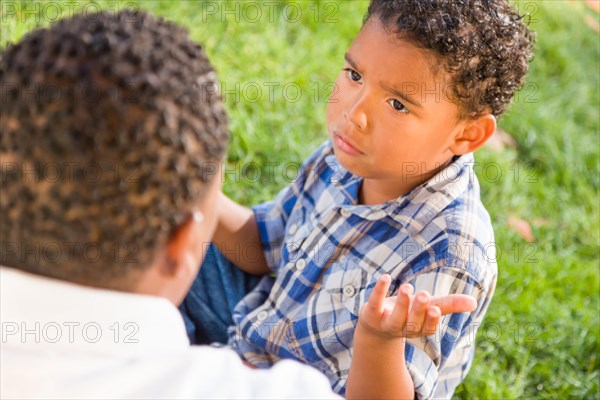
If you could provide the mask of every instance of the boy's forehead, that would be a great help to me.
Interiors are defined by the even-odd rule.
[[[419,84],[433,83],[442,79],[442,75],[434,72],[438,70],[439,61],[431,52],[417,46],[412,42],[385,27],[378,17],[372,16],[364,25],[354,40],[347,52],[347,56],[353,60],[361,70],[362,73],[369,73],[364,69],[372,69],[372,73],[378,74],[380,79],[391,84],[402,84],[408,82]]]

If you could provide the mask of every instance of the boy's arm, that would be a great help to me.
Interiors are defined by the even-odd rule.
[[[252,209],[239,205],[221,193],[218,200],[219,218],[213,241],[222,254],[244,271],[257,275],[269,273],[276,268],[279,258],[287,221],[301,192],[305,190],[306,179],[317,170],[316,164],[322,163],[327,155],[332,154],[331,142],[327,141],[320,146],[302,165],[297,175],[291,184],[281,190],[274,201],[261,204],[256,206]],[[316,181],[316,176],[312,176],[312,181]]]
[[[224,255],[238,267],[248,273],[257,275],[261,275],[270,272],[264,254],[258,228],[253,211],[251,209],[238,204],[229,198],[224,194],[220,192],[217,206],[218,212],[218,222],[213,238],[213,242],[221,252]]]
[[[346,389],[347,399],[364,399],[368,398],[391,399],[413,399],[415,395],[414,386],[406,365],[404,351],[406,338],[433,335],[437,329],[441,316],[449,313],[473,311],[477,306],[477,302],[471,296],[461,295],[451,295],[431,298],[427,292],[420,292],[412,296],[412,285],[402,285],[398,297],[385,298],[391,280],[389,275],[384,275],[377,283],[368,302],[361,311],[354,337],[354,352]]]
[[[406,365],[404,354],[405,343],[403,338],[390,341],[382,340],[366,332],[358,325],[354,335],[354,352],[346,389],[346,399],[414,399],[414,386]]]

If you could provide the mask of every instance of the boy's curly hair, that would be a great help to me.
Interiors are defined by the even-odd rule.
[[[510,102],[516,90],[522,86],[533,52],[534,36],[517,11],[511,7],[507,0],[371,0],[365,21],[375,14],[390,31],[422,48],[433,51],[444,70],[450,74],[450,84],[452,97],[460,107],[462,118],[473,118],[488,112],[498,117],[503,113]]]
[[[81,15],[61,21],[48,29],[35,30],[0,55],[0,82],[3,98],[0,119],[0,158],[2,165],[0,200],[0,264],[42,275],[96,286],[113,287],[130,284],[130,278],[150,264],[175,228],[186,220],[202,198],[209,181],[220,178],[216,170],[224,155],[228,139],[226,115],[215,85],[216,75],[201,47],[190,40],[185,29],[140,11]]]

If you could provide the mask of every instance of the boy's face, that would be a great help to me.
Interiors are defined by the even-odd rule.
[[[395,34],[386,32],[378,18],[374,16],[367,21],[346,53],[346,63],[338,78],[327,109],[327,122],[337,160],[344,168],[366,180],[379,181],[409,189],[428,179],[428,175],[450,160],[453,154],[449,148],[454,142],[454,138],[461,129],[458,106],[444,96],[444,88],[450,94],[443,70],[435,77],[428,67],[436,60],[424,51],[406,41],[398,39]]]

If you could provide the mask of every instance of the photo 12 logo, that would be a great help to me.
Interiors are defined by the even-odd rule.
[[[330,1],[287,1],[285,2],[277,1],[202,1],[198,3],[202,22],[207,22],[216,19],[222,22],[251,23],[284,21],[288,23],[295,23],[300,22],[303,18],[317,23],[338,23],[337,15],[339,11],[339,3]]]
[[[138,324],[134,322],[101,322],[90,321],[86,322],[66,321],[23,322],[7,321],[3,321],[1,328],[1,340],[3,344],[10,343],[47,343],[51,344],[60,343],[83,343],[94,344],[101,341],[115,343],[133,344],[140,342],[136,336],[140,329]]]
[[[123,11],[139,11],[139,5],[132,1],[105,1],[101,2],[89,1],[24,1],[5,0],[0,3],[0,22],[4,24],[12,20],[19,23],[32,22],[36,25],[44,25],[54,23],[61,19],[67,18],[71,18],[76,14],[82,14],[91,19],[95,18],[94,15],[103,11],[107,11],[117,13]]]

